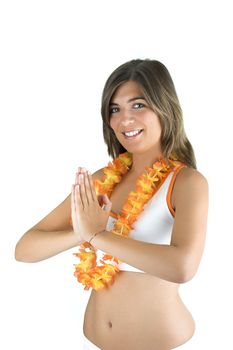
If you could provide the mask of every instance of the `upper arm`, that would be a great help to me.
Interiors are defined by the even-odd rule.
[[[69,229],[72,227],[70,222],[71,216],[71,192],[60,204],[41,220],[35,225],[30,229],[30,230],[53,231],[61,231]],[[92,175],[93,179],[98,179],[102,177],[103,175],[103,169],[100,169],[93,174]]]
[[[171,245],[176,246],[180,251],[182,258],[182,262],[188,277],[186,278],[188,279],[192,278],[197,269],[203,252],[207,227],[208,205],[208,184],[206,178],[200,173],[194,169],[188,168],[184,168],[177,177],[177,178],[174,188],[176,185],[174,199],[175,215],[171,241]]]

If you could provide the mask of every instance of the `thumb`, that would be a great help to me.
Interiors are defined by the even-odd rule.
[[[103,210],[109,212],[110,212],[112,207],[112,203],[106,194],[103,196]]]

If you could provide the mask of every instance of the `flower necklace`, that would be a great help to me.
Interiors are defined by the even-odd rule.
[[[120,214],[118,214],[112,230],[113,233],[127,237],[132,229],[135,221],[143,210],[144,206],[157,191],[164,182],[171,171],[184,164],[172,156],[169,158],[165,158],[158,160],[150,167],[146,167],[144,173],[136,180],[136,190],[130,192]],[[105,253],[99,262],[103,265],[97,264],[96,250],[89,242],[85,242],[80,245],[79,252],[73,254],[80,259],[80,263],[75,265],[75,270],[74,275],[78,281],[85,286],[84,290],[88,290],[93,287],[97,292],[114,283],[116,274],[120,271],[118,267],[121,260]],[[132,154],[125,152],[108,164],[103,171],[105,175],[102,180],[95,180],[94,184],[97,194],[98,195],[108,194],[109,199],[115,186],[120,182],[122,178],[128,171],[132,164]]]

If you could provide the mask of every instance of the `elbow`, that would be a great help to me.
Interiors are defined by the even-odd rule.
[[[29,258],[25,252],[25,250],[21,247],[20,243],[17,243],[16,247],[15,248],[14,257],[16,261],[21,262],[29,263],[30,262],[35,262]]]
[[[184,261],[181,266],[179,270],[179,277],[178,275],[179,282],[177,282],[182,284],[190,281],[195,276],[197,269],[197,268],[194,264],[187,262],[189,261]]]
[[[190,273],[192,272],[189,271],[185,272],[179,276],[179,280],[178,283],[183,284],[190,281],[193,277],[194,277],[195,273]]]
[[[17,244],[15,248],[14,256],[16,261],[21,262],[26,262],[24,257],[19,246],[19,244]]]

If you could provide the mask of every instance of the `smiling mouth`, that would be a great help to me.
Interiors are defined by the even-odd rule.
[[[128,139],[135,138],[140,134],[142,133],[143,129],[136,129],[138,130],[134,130],[126,132],[122,132],[122,133],[125,137],[126,138]]]

